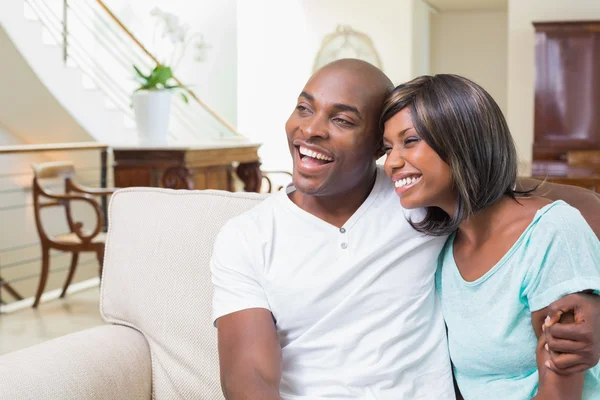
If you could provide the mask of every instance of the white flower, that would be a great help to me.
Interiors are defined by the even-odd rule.
[[[181,22],[178,16],[164,11],[157,7],[154,7],[149,14],[156,19],[155,28],[155,34],[154,38],[156,39],[156,34],[160,34],[160,38],[164,40],[163,45],[169,43],[173,49],[169,58],[172,67],[176,66],[183,57],[189,44],[193,46],[194,58],[198,61],[202,61],[206,59],[206,54],[205,50],[210,47],[205,43],[201,34],[197,33],[190,35],[190,26]],[[200,40],[194,40],[199,36]]]

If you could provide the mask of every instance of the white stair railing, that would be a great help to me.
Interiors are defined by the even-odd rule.
[[[123,114],[126,126],[135,127],[135,121],[131,104],[131,96],[137,85],[134,78],[133,64],[148,72],[160,62],[147,49],[101,0],[24,0],[27,8],[26,14],[40,21],[44,27],[47,39],[63,48],[63,58],[68,66],[77,66],[82,72],[88,84],[100,90],[105,96],[107,107],[120,110]],[[241,138],[240,133],[190,90],[188,98],[191,100],[187,104],[177,96],[173,96],[169,133],[170,140],[188,143]]]

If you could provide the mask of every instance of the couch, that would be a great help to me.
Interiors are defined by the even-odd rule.
[[[112,198],[109,210],[109,226],[101,287],[100,310],[106,325],[74,333],[0,357],[0,399],[49,399],[53,400],[74,399],[128,399],[223,399],[219,379],[216,331],[212,324],[211,313],[212,290],[209,263],[215,236],[225,221],[257,205],[266,195],[212,191],[180,191],[146,188],[130,188],[117,191]],[[232,252],[237,244],[231,243]]]

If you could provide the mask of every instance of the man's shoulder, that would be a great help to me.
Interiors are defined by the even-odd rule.
[[[251,236],[262,230],[262,227],[270,224],[274,216],[276,208],[280,207],[282,203],[280,197],[283,193],[277,193],[267,197],[262,201],[250,209],[240,214],[229,219],[224,225],[221,230],[221,235],[228,234],[236,234],[244,233],[244,236]]]

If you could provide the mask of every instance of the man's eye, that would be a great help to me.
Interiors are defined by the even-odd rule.
[[[349,126],[353,124],[351,122],[344,119],[337,117],[339,118],[334,118],[333,120],[338,123],[342,125]]]
[[[301,112],[305,112],[309,110],[308,109],[302,105],[297,105],[296,109]]]

